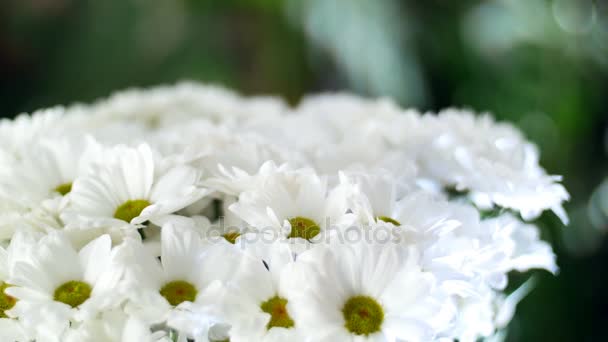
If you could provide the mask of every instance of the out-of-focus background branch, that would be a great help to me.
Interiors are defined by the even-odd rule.
[[[448,106],[469,107],[478,111],[491,111],[497,118],[515,123],[542,150],[542,163],[550,173],[562,174],[573,199],[567,206],[573,223],[565,229],[549,214],[537,222],[556,249],[561,270],[557,278],[540,272],[537,288],[521,305],[506,338],[510,341],[608,341],[608,290],[608,161],[606,157],[608,116],[608,2],[588,0],[489,0],[485,1],[399,0],[222,0],[5,0],[0,3],[0,116],[13,117],[17,113],[51,105],[90,101],[124,87],[156,85],[186,79],[220,83],[247,93],[275,93],[295,103],[306,93],[333,90],[347,90],[370,96],[391,96],[404,106],[416,106],[423,110],[435,110]],[[513,284],[521,283],[521,275],[512,275]]]

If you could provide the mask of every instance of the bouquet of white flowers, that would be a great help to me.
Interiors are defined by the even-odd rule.
[[[530,288],[528,283],[506,296],[507,273],[538,268],[556,273],[555,257],[549,244],[540,240],[538,228],[529,222],[549,208],[565,222],[567,218],[561,204],[569,197],[558,176],[547,175],[539,165],[537,149],[514,127],[464,110],[449,109],[436,114],[401,109],[388,99],[370,100],[342,93],[307,97],[295,108],[274,97],[243,97],[221,88],[183,82],[175,86],[122,92],[93,104],[45,109],[0,123],[0,341],[311,341],[472,341],[494,335],[511,320],[515,306]]]

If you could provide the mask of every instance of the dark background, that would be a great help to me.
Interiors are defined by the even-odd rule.
[[[565,228],[549,213],[538,221],[545,238],[555,246],[561,271],[556,277],[544,272],[534,273],[539,281],[535,290],[520,304],[517,315],[508,330],[508,341],[608,341],[608,242],[604,235],[608,227],[608,181],[608,162],[606,158],[608,115],[608,2],[585,0],[494,0],[490,1],[452,0],[401,1],[397,0],[225,0],[221,1],[187,0],[0,0],[0,116],[9,117],[41,107],[90,101],[126,87],[155,85],[183,80],[197,80],[222,84],[248,94],[269,93],[281,95],[294,104],[306,93],[330,90],[347,90],[370,96],[391,96],[404,106],[415,106],[423,110],[435,110],[448,106],[469,107],[478,111],[491,111],[498,119],[512,122],[541,147],[542,163],[551,174],[561,174],[573,198],[567,206],[572,222]],[[518,284],[525,278],[513,273],[512,284]]]

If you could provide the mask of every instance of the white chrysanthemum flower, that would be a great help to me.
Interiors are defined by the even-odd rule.
[[[389,147],[383,134],[378,134],[379,129],[375,126],[375,122],[370,122],[370,114],[395,109],[394,105],[384,102],[377,103],[346,95],[325,95],[306,99],[291,113],[277,120],[258,122],[257,126],[252,128],[257,132],[289,147],[293,150],[302,152],[315,168],[320,172],[330,174],[345,169],[356,167],[364,167],[381,164],[389,155]],[[389,118],[394,119],[401,118],[392,111]]]
[[[371,173],[359,172],[349,172],[340,174],[341,186],[350,189],[349,198],[349,207],[358,218],[359,222],[369,225],[374,224],[379,221],[391,224],[395,226],[400,226],[401,224],[395,217],[399,215],[399,205],[398,200],[402,198],[407,193],[412,191],[413,185],[409,183],[405,177],[396,177],[386,172]]]
[[[63,226],[56,214],[43,208],[36,208],[29,211],[25,208],[21,208],[22,211],[16,210],[0,215],[0,240],[7,243],[12,242],[16,237],[15,233],[21,233],[25,232],[34,233],[47,233],[58,230],[62,230]],[[97,234],[93,239],[99,236]]]
[[[469,190],[471,199],[480,207],[487,208],[494,204],[519,211],[524,219],[532,219],[538,217],[545,209],[551,209],[566,223],[567,217],[561,205],[569,196],[564,187],[558,183],[560,177],[548,175],[539,165],[539,154],[536,147],[525,140],[520,132],[512,126],[504,123],[496,123],[488,114],[476,118],[471,112],[449,109],[439,113],[437,117],[429,115],[423,117],[431,140],[424,150],[420,151],[421,168],[425,174],[447,186],[453,186],[460,191]]]
[[[440,279],[445,280],[472,277],[486,271],[485,264],[483,268],[476,263],[476,257],[486,250],[479,243],[480,225],[478,212],[471,206],[449,202],[425,192],[415,192],[397,196],[399,185],[385,178],[372,176],[368,181],[375,181],[371,184],[384,189],[377,192],[375,187],[370,188],[363,183],[354,197],[353,211],[363,226],[371,229],[375,236],[383,241],[399,243],[406,246],[417,246],[424,269],[431,271]],[[381,230],[386,236],[378,235]]]
[[[5,293],[4,290],[11,286],[8,282],[9,272],[9,266],[11,262],[16,256],[14,255],[10,255],[4,248],[0,247],[0,340],[7,341],[25,342],[29,340],[25,331],[20,322],[16,319],[8,317],[8,316],[5,312],[13,308],[16,303],[17,299]]]
[[[300,169],[291,171],[269,173],[260,180],[256,181],[256,187],[240,194],[238,202],[230,206],[230,210],[250,225],[253,229],[264,235],[281,238],[298,239],[304,241],[313,241],[315,237],[331,233],[331,229],[336,226],[345,225],[349,223],[346,200],[339,192],[328,191],[326,180],[320,177],[311,169]]]
[[[226,210],[227,215],[223,216],[212,222],[205,216],[195,215],[190,217],[176,216],[170,218],[169,222],[176,227],[196,231],[198,234],[206,243],[211,244],[219,243],[232,245],[231,248],[240,248],[241,244],[239,243],[241,236],[249,231],[244,223],[233,214],[225,207],[221,210]]]
[[[94,164],[90,173],[76,180],[69,195],[69,204],[60,217],[71,226],[87,228],[109,226],[124,226],[128,224],[139,225],[147,221],[154,223],[162,223],[163,218],[202,198],[208,191],[200,187],[200,172],[194,168],[182,165],[175,166],[163,172],[157,166],[149,145],[143,144],[135,148],[131,148],[119,145],[109,150],[103,159],[104,164]]]
[[[231,327],[229,334],[230,341],[304,341],[307,334],[298,327],[298,322],[294,320],[291,314],[290,298],[288,294],[290,287],[294,286],[289,276],[294,264],[294,258],[291,250],[287,245],[279,243],[273,243],[265,246],[264,254],[261,259],[258,255],[248,253],[225,295],[225,310],[228,318],[227,322]]]
[[[478,284],[475,295],[470,297],[457,299],[456,302],[458,313],[454,322],[449,329],[439,334],[443,336],[449,336],[463,342],[473,342],[488,338],[495,335],[499,329],[506,327],[513,317],[516,308],[520,301],[531,291],[534,284],[534,279],[533,277],[508,296],[487,286],[482,283]]]
[[[10,240],[17,229],[24,213],[29,209],[17,203],[13,201],[12,202],[10,193],[6,193],[0,186],[0,241]]]
[[[508,272],[512,270],[523,272],[533,269],[544,269],[555,274],[558,270],[556,263],[556,257],[549,243],[540,239],[540,232],[537,226],[529,224],[525,224],[511,214],[504,214],[495,218],[487,219],[482,222],[482,232],[493,239],[493,248],[502,252],[504,256],[502,263],[494,268],[496,272]]]
[[[400,224],[400,238],[403,243],[418,245],[421,251],[422,263],[425,269],[430,270],[439,278],[445,280],[446,291],[462,295],[471,291],[475,291],[474,286],[469,283],[480,277],[490,287],[502,290],[507,286],[507,273],[513,270],[524,271],[534,268],[543,268],[555,273],[557,269],[554,255],[549,245],[540,239],[538,229],[531,225],[526,225],[511,215],[502,215],[496,218],[480,220],[479,215],[472,206],[442,201],[422,192],[404,197],[398,203],[398,209],[394,217]]]
[[[267,161],[272,161],[278,164],[288,163],[292,167],[307,165],[303,157],[296,152],[268,142],[256,136],[220,137],[216,135],[216,138],[208,142],[204,142],[207,147],[198,150],[205,152],[198,161],[196,165],[207,171],[213,177],[221,179],[226,177],[226,170],[237,170],[251,174],[255,174]],[[231,192],[237,196],[238,193]]]
[[[150,324],[157,324],[175,321],[180,328],[189,327],[195,331],[182,331],[192,337],[205,334],[219,316],[211,310],[205,320],[197,314],[190,315],[189,312],[198,312],[193,308],[209,308],[218,303],[217,297],[221,295],[222,282],[230,278],[238,265],[238,256],[234,250],[220,244],[207,245],[194,230],[175,226],[170,223],[163,226],[161,233],[161,256],[150,254],[141,243],[133,240],[126,241],[119,249],[119,257],[127,270],[126,277],[129,300],[125,311]]]
[[[80,322],[92,319],[100,312],[120,304],[121,296],[118,285],[122,275],[121,271],[114,263],[110,237],[106,235],[97,238],[79,251],[75,250],[66,237],[59,233],[54,232],[43,237],[33,246],[12,246],[10,247],[29,250],[29,258],[23,257],[14,262],[8,283],[12,285],[4,291],[17,300],[15,306],[7,312],[8,316],[18,318],[34,339],[42,341],[61,341],[60,337],[72,322]],[[25,239],[19,239],[17,243],[32,243]]]
[[[280,175],[295,171],[289,164],[282,164],[278,165],[273,161],[267,161],[253,171],[249,171],[236,167],[227,168],[222,164],[218,164],[218,168],[220,174],[211,177],[205,181],[205,185],[222,193],[237,197],[242,193],[246,191],[251,191],[256,189],[262,187],[267,178],[273,177],[273,175]]]
[[[398,235],[401,242],[407,245],[411,244],[419,246],[424,269],[431,270],[439,277],[446,280],[450,278],[457,279],[483,277],[492,287],[503,289],[507,284],[507,273],[513,270],[524,271],[534,268],[543,268],[556,273],[555,257],[549,245],[540,239],[538,229],[531,225],[526,225],[511,215],[501,215],[499,218],[480,220],[478,212],[472,207],[465,204],[448,202],[423,192],[411,193],[394,202],[388,202],[389,191],[381,191],[387,196],[383,199],[368,199],[362,191],[358,199],[363,205],[355,206],[355,213],[368,221],[375,218],[378,226],[393,227],[392,233]],[[379,212],[371,203],[381,203],[391,211]],[[459,284],[459,292],[463,283],[450,283],[452,285]]]
[[[152,127],[163,127],[178,121],[183,121],[195,118],[204,118],[214,122],[230,122],[235,123],[239,120],[246,120],[263,116],[277,117],[282,114],[286,106],[283,100],[271,97],[265,97],[243,98],[231,90],[219,86],[205,85],[189,82],[183,82],[173,86],[160,86],[143,91],[139,89],[132,89],[116,93],[107,99],[96,103],[93,109],[95,115],[113,120],[129,121],[131,120],[140,121]]]
[[[0,186],[4,187],[4,193],[10,193],[12,201],[19,203],[23,208],[31,209],[42,205],[51,210],[59,210],[61,205],[53,202],[71,191],[73,181],[80,175],[85,173],[91,160],[87,156],[94,155],[99,147],[91,140],[77,139],[66,139],[42,140],[24,151],[18,161],[13,164],[7,177],[0,182]]]
[[[432,274],[421,269],[415,252],[411,249],[406,250],[394,245],[361,243],[324,246],[301,255],[296,266],[300,274],[296,277],[301,281],[306,281],[307,286],[292,287],[290,306],[294,320],[310,339],[316,341],[430,341],[435,335],[437,327],[436,319],[441,311],[441,297],[436,297],[436,280]]]
[[[21,114],[13,120],[3,119],[0,120],[0,144],[4,150],[8,152],[14,158],[18,159],[21,155],[24,149],[30,148],[38,139],[45,137],[59,137],[64,136],[71,131],[78,131],[79,126],[73,124],[74,119],[73,115],[69,115],[63,107],[55,107],[36,111],[30,115],[26,114]]]

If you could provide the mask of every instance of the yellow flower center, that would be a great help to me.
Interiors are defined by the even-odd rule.
[[[117,208],[114,214],[114,218],[116,218],[130,223],[132,219],[139,216],[143,210],[151,204],[148,200],[129,200],[121,205]]]
[[[63,196],[64,196],[70,192],[72,188],[72,183],[66,183],[59,185],[53,190],[59,193]]]
[[[317,223],[310,219],[303,217],[296,217],[289,220],[291,227],[291,232],[288,238],[302,238],[308,240],[313,238],[320,233],[320,228]]]
[[[236,240],[241,234],[237,232],[230,232],[222,235],[225,239],[226,240],[232,244],[235,244]]]
[[[188,282],[184,281],[173,281],[166,284],[161,288],[160,293],[172,306],[176,306],[186,301],[193,302],[195,301],[197,295],[197,291],[194,285]]]
[[[400,222],[390,217],[386,216],[377,216],[376,219],[378,221],[383,221],[389,223],[390,223],[396,226],[400,226],[401,225]]]
[[[285,299],[278,296],[275,296],[270,299],[262,303],[261,306],[261,310],[271,315],[270,320],[267,325],[267,329],[269,330],[274,327],[290,328],[294,326],[294,322],[290,316],[287,310],[286,306],[288,301]]]
[[[372,298],[367,296],[353,296],[345,304],[342,310],[345,323],[345,328],[350,332],[356,335],[368,335],[380,331],[384,317],[384,313],[380,304]]]
[[[17,301],[18,300],[13,297],[8,295],[4,292],[6,288],[12,286],[8,284],[3,282],[0,282],[0,318],[5,318],[9,317],[5,314],[5,311],[9,310],[14,307]]]
[[[89,299],[92,291],[92,289],[90,285],[82,281],[72,280],[74,281],[69,281],[61,285],[55,290],[54,295],[54,300],[69,305],[73,308],[77,307]]]

